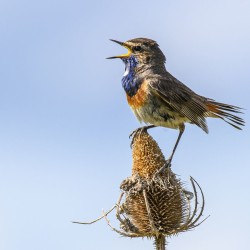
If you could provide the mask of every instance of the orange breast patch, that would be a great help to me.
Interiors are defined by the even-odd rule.
[[[131,96],[127,95],[127,100],[132,109],[136,109],[139,108],[144,105],[144,104],[147,99],[147,88],[148,86],[146,81],[144,81],[141,85],[140,87],[134,96],[130,97]]]

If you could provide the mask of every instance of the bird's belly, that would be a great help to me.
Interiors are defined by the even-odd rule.
[[[177,129],[184,123],[189,121],[187,118],[180,116],[176,113],[170,111],[163,108],[156,109],[150,105],[143,105],[145,106],[136,109],[132,109],[138,120],[147,124],[152,124],[156,126],[169,127],[167,128]]]
[[[176,129],[177,129],[184,123],[189,121],[188,119],[173,111],[174,110],[169,110],[167,106],[159,99],[152,96],[147,91],[146,85],[142,84],[141,88],[140,88],[136,94],[132,97],[127,96],[128,102],[132,110],[139,121],[148,124]]]

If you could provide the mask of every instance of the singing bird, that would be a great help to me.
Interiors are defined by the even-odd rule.
[[[167,163],[170,164],[178,144],[185,128],[185,123],[195,124],[208,134],[208,129],[206,121],[207,117],[219,118],[238,129],[244,126],[244,120],[234,114],[242,113],[239,107],[218,102],[214,100],[197,94],[169,73],[165,67],[166,58],[156,42],[150,39],[144,38],[136,38],[124,42],[120,42],[112,39],[110,40],[126,48],[128,52],[124,54],[107,58],[108,59],[120,58],[125,63],[125,72],[122,78],[122,85],[126,93],[127,101],[138,120],[150,125],[138,129],[146,129],[158,126],[175,129],[179,129],[179,134],[171,155]]]

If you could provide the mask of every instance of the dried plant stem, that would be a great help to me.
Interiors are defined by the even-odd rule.
[[[157,236],[158,232],[158,231],[154,224],[154,221],[151,213],[150,208],[147,197],[146,190],[143,190],[143,194],[145,202],[148,215],[149,221],[151,226],[152,232],[154,232]]]
[[[100,220],[106,216],[111,212],[118,206],[116,205],[115,204],[112,208],[103,215],[100,217],[92,221],[88,222],[82,222],[72,221],[72,223],[79,224],[83,224],[87,225],[92,224]]]
[[[154,243],[156,247],[156,250],[165,250],[166,248],[166,239],[164,235],[163,234],[159,234],[161,235],[158,235],[158,237],[155,237],[155,239]]]

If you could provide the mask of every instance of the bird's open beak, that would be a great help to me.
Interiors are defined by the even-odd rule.
[[[119,44],[120,45],[128,49],[128,52],[125,54],[123,54],[116,56],[105,58],[108,59],[122,58],[126,58],[130,57],[130,56],[132,52],[128,45],[126,43],[117,41],[118,40],[109,39],[112,41]]]

